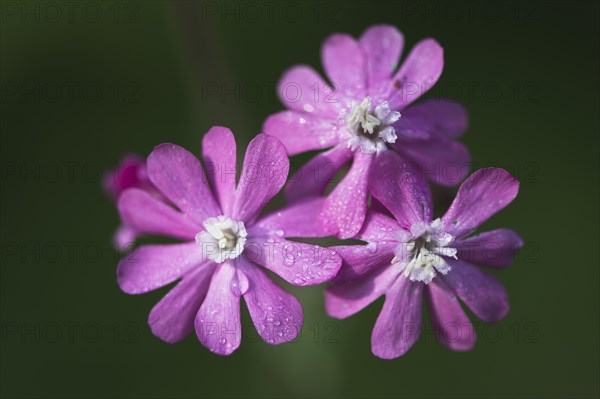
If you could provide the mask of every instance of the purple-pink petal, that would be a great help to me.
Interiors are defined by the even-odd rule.
[[[141,157],[135,154],[129,154],[123,158],[119,165],[114,169],[105,173],[102,179],[102,184],[105,191],[116,201],[123,191],[134,187],[146,190],[154,190],[154,188],[148,179],[145,162]]]
[[[211,280],[211,276],[215,268],[215,264],[210,263],[202,265],[183,277],[181,281],[155,305],[149,315],[148,322],[154,335],[166,342],[173,343],[180,341],[190,334],[194,329],[194,319],[206,295]]]
[[[323,207],[323,224],[328,231],[335,231],[337,227],[337,236],[343,239],[354,237],[361,229],[366,213],[368,192],[367,188],[369,171],[374,155],[356,151],[353,163],[348,173],[328,196]]]
[[[355,280],[376,269],[390,264],[394,256],[394,251],[398,244],[400,237],[401,228],[397,222],[389,217],[371,210],[367,214],[362,229],[358,234],[357,238],[367,242],[367,245],[348,245],[332,247],[342,258],[343,264],[335,278],[335,282],[341,282]]]
[[[121,252],[125,252],[129,250],[139,235],[139,233],[133,228],[125,224],[121,224],[117,229],[114,234],[112,240],[113,246],[117,251]]]
[[[326,74],[337,90],[344,98],[350,98],[363,97],[366,92],[366,87],[365,64],[364,55],[356,40],[348,34],[332,34],[323,43],[321,55],[323,64]]]
[[[250,222],[254,220],[268,201],[280,191],[286,181],[289,170],[289,161],[284,147],[278,139],[264,134],[259,134],[249,143],[246,153],[240,179],[235,196],[232,211],[233,218],[246,222]]]
[[[462,183],[455,199],[446,213],[442,218],[447,232],[457,237],[463,236],[479,226],[489,218],[512,202],[518,193],[519,181],[504,170],[499,168],[485,168],[477,171]]]
[[[407,139],[418,139],[429,138],[433,136],[441,136],[449,139],[453,139],[459,137],[467,130],[468,124],[468,115],[466,109],[459,103],[444,99],[431,99],[418,104],[412,105],[403,110],[401,117],[394,126],[397,134],[400,138]]]
[[[212,127],[204,136],[202,143],[202,156],[207,176],[213,191],[215,198],[219,204],[224,214],[230,214],[236,186],[236,144],[234,136],[231,130],[227,128],[219,126]]]
[[[358,234],[358,238],[368,242],[395,242],[405,237],[404,232],[400,225],[397,221],[383,213],[375,211],[371,207],[367,214],[361,230]]]
[[[451,266],[451,271],[442,277],[447,284],[451,287],[456,294],[473,312],[477,317],[486,322],[497,322],[505,316],[509,309],[508,295],[501,283],[497,281],[494,277],[484,272],[478,268],[465,262],[452,259],[447,259],[448,264]]]
[[[458,249],[457,257],[462,260],[466,261],[473,264],[486,266],[494,268],[504,268],[511,264],[516,253],[523,245],[523,241],[517,233],[509,229],[497,229],[457,241],[453,246]]]
[[[244,256],[249,260],[263,266],[272,271],[291,284],[299,286],[314,285],[331,280],[337,273],[341,265],[341,258],[331,249],[303,243],[289,241],[281,238],[253,237],[252,242],[247,242]]]
[[[200,224],[209,217],[213,217],[222,213],[211,191],[199,160],[187,150],[174,144],[161,144],[155,148],[148,158],[147,162],[148,174],[152,182],[167,198],[196,223]]]
[[[244,296],[250,315],[259,334],[267,343],[275,345],[294,340],[300,331],[303,323],[303,314],[301,305],[295,297],[284,290],[275,283],[258,267],[240,258],[239,264],[246,274],[250,282],[250,287]]]
[[[132,188],[125,191],[121,196],[118,203],[119,212],[123,222],[140,233],[166,236],[178,238],[185,240],[193,240],[195,236],[203,227],[200,227],[184,214],[161,201],[147,192],[136,188]]]
[[[327,314],[332,317],[342,319],[357,313],[385,294],[388,289],[397,278],[401,271],[396,263],[388,266],[379,268],[366,275],[362,278],[354,281],[335,283],[327,288],[325,294],[325,303]]]
[[[404,355],[414,344],[420,336],[422,325],[422,311],[423,283],[413,283],[401,275],[386,293],[385,301],[372,333],[371,344],[373,354],[383,359],[392,359]]]
[[[438,339],[444,345],[451,349],[459,351],[464,351],[472,349],[476,341],[476,333],[473,325],[462,308],[458,299],[450,288],[444,283],[442,279],[434,279],[427,287],[426,291],[428,295],[430,317]]]
[[[278,85],[278,93],[282,102],[287,108],[297,111],[320,116],[329,119],[336,119],[342,109],[342,105],[339,94],[334,91],[313,68],[303,65],[299,65],[291,68],[285,72]]]
[[[408,162],[392,151],[387,151],[377,156],[369,177],[369,187],[373,197],[383,204],[394,216],[400,225],[407,230],[415,223],[424,221],[429,222],[432,216],[432,199],[425,175],[413,163]]]
[[[132,294],[141,294],[164,286],[178,279],[195,267],[206,263],[201,250],[194,241],[190,243],[163,245],[146,245],[135,249],[119,262],[117,273],[118,284],[125,293]]]
[[[236,267],[236,272],[230,284],[230,288],[234,295],[238,296],[242,296],[249,290],[250,284],[248,277],[241,267]],[[236,258],[236,261],[233,262],[237,266],[242,259],[243,258]]]
[[[263,132],[277,138],[283,143],[289,156],[308,151],[322,149],[334,146],[339,140],[339,136],[335,124],[331,121],[315,115],[293,111],[284,111],[272,115],[268,117],[263,126]]]
[[[403,108],[415,100],[427,91],[436,83],[442,72],[444,63],[442,47],[433,39],[425,39],[416,44],[403,62],[397,73],[392,79],[389,86],[390,94],[389,102],[391,109],[398,110]]]
[[[322,195],[325,191],[327,187],[337,173],[353,156],[353,152],[344,144],[340,144],[332,149],[317,155],[306,163],[290,178],[285,191],[285,195],[288,202],[294,202],[300,199],[309,197]]]
[[[363,245],[348,245],[331,247],[331,249],[336,251],[341,257],[343,261],[342,267],[333,280],[337,283],[341,283],[356,280],[364,277],[367,273],[390,264],[394,256],[394,250],[398,244],[392,241],[378,242],[380,243],[373,242]]]
[[[432,135],[429,139],[423,140],[410,140],[410,141],[399,139],[392,145],[394,149],[404,157],[413,161],[421,167],[422,171],[428,179],[445,186],[450,186],[458,184],[464,177],[467,174],[471,159],[469,152],[463,144],[454,140],[448,139],[438,135]]]
[[[366,66],[367,82],[369,95],[377,97],[380,93],[396,68],[404,45],[404,36],[394,26],[388,25],[376,25],[367,29],[360,38],[359,43],[361,49],[364,55]]]
[[[195,318],[195,328],[197,336],[201,343],[212,352],[221,355],[229,355],[237,349],[241,342],[240,303],[240,296],[235,295],[231,288],[231,283],[235,275],[236,269],[232,264],[226,262],[219,265],[213,275],[206,297]]]
[[[320,222],[321,212],[324,200],[322,196],[301,201],[287,206],[281,209],[261,217],[255,224],[250,227],[251,234],[257,236],[275,234],[282,237],[321,237],[331,235],[336,233],[327,231]]]

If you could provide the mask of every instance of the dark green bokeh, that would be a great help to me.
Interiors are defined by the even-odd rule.
[[[63,2],[57,2],[62,18],[44,2],[1,2],[1,135],[2,173],[1,238],[2,243],[0,389],[1,397],[262,397],[266,396],[421,397],[597,397],[599,393],[598,198],[599,23],[597,2],[322,2],[254,2],[253,10],[239,2],[227,1],[228,14],[211,14],[225,5],[215,2],[82,2],[70,16]],[[100,189],[98,172],[114,165],[127,152],[149,153],[155,144],[174,141],[199,154],[201,136],[211,125],[227,125],[236,133],[240,154],[268,114],[283,108],[273,96],[273,85],[288,66],[304,62],[321,70],[319,53],[322,40],[332,32],[348,32],[356,36],[374,23],[396,24],[405,34],[406,50],[423,37],[435,37],[445,48],[445,71],[434,92],[460,100],[470,111],[470,129],[464,138],[478,166],[503,166],[522,180],[519,198],[484,227],[514,227],[528,243],[513,267],[497,274],[511,296],[511,313],[495,327],[479,326],[479,342],[471,353],[454,353],[427,337],[402,358],[385,362],[370,354],[370,333],[382,303],[381,299],[359,315],[342,321],[328,319],[323,310],[322,288],[293,289],[305,308],[305,327],[297,343],[274,347],[259,341],[249,328],[239,351],[227,359],[211,354],[193,337],[171,346],[153,337],[145,321],[150,308],[167,290],[140,296],[127,296],[115,285],[116,256],[108,242],[118,222],[116,210]],[[205,88],[215,83],[238,94],[207,95]]]

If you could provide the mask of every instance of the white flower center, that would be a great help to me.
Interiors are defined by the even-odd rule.
[[[402,261],[404,264],[404,276],[415,282],[420,281],[426,284],[431,282],[438,272],[442,274],[447,274],[451,269],[443,257],[452,257],[456,259],[457,248],[447,247],[455,238],[451,235],[444,232],[443,224],[439,218],[428,225],[424,223],[417,224],[411,227],[411,231],[413,238],[411,241],[401,244],[396,250],[395,256],[391,263]]]
[[[195,238],[196,242],[202,249],[205,255],[210,259],[217,263],[222,263],[229,259],[235,259],[243,252],[247,234],[244,223],[240,221],[236,221],[224,216],[217,216],[219,217],[206,219],[203,223],[203,227],[207,230],[197,233]]]
[[[401,116],[399,112],[390,110],[389,105],[387,101],[382,102],[372,109],[370,97],[366,97],[361,103],[352,102],[351,107],[351,111],[346,118],[345,111],[342,115],[342,120],[345,122],[347,131],[351,136],[348,141],[348,145],[354,152],[359,146],[364,153],[379,153],[386,149],[386,143],[394,143],[397,138],[393,125]]]

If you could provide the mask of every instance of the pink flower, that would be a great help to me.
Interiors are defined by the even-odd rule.
[[[519,182],[502,169],[490,168],[477,171],[462,184],[454,201],[443,217],[433,220],[430,190],[427,184],[415,168],[405,165],[397,156],[386,152],[376,159],[370,181],[373,196],[390,212],[393,218],[374,211],[370,212],[358,237],[367,242],[366,246],[334,247],[343,259],[343,265],[333,284],[326,290],[326,306],[328,314],[337,318],[345,318],[358,312],[385,294],[385,302],[372,333],[372,351],[376,356],[387,359],[399,357],[406,353],[419,337],[421,331],[422,317],[421,313],[423,297],[428,299],[431,319],[439,340],[445,345],[455,350],[468,350],[474,345],[476,337],[468,318],[458,301],[459,297],[476,316],[487,322],[496,322],[504,317],[509,308],[507,295],[503,287],[496,279],[480,270],[475,264],[500,269],[510,265],[514,253],[524,244],[516,233],[507,229],[499,229],[471,236],[472,231],[494,214],[509,204],[517,195]]]
[[[166,342],[176,342],[188,335],[194,328],[201,343],[217,354],[228,355],[237,349],[241,342],[240,297],[244,298],[253,322],[262,338],[268,343],[277,344],[294,340],[303,322],[302,306],[296,299],[272,281],[262,267],[272,271],[291,284],[303,286],[322,283],[336,275],[342,261],[334,251],[311,245],[288,241],[285,237],[315,236],[322,233],[314,224],[322,200],[317,199],[300,203],[265,216],[259,214],[269,200],[280,191],[288,176],[289,162],[284,147],[276,138],[259,134],[248,146],[239,182],[236,188],[236,144],[232,133],[228,128],[214,127],[204,136],[202,156],[207,172],[206,176],[199,160],[186,150],[174,144],[164,144],[157,146],[147,159],[147,171],[150,182],[171,202],[172,206],[137,188],[129,189],[120,196],[119,209],[123,222],[141,232],[178,238],[185,242],[180,244],[142,246],[121,261],[117,272],[120,288],[129,294],[141,294],[180,280],[178,284],[154,307],[149,316],[149,324],[154,334]]]
[[[436,83],[443,69],[443,50],[434,39],[426,39],[416,44],[395,73],[404,42],[402,34],[393,26],[379,25],[369,28],[358,41],[345,34],[334,34],[325,41],[322,50],[322,59],[325,71],[335,89],[331,88],[310,66],[296,66],[287,71],[279,83],[279,93],[282,101],[290,110],[269,116],[264,125],[264,132],[281,139],[290,155],[312,150],[330,149],[316,156],[299,170],[286,189],[286,197],[291,200],[322,194],[330,181],[344,165],[353,160],[350,170],[324,202],[323,222],[332,226],[341,238],[350,238],[360,231],[366,213],[368,192],[367,176],[376,157],[390,148],[408,162],[414,162],[437,183],[445,185],[457,184],[466,174],[470,158],[467,149],[455,140],[467,128],[467,116],[462,106],[449,101],[432,100],[406,108]]]
[[[123,192],[130,188],[137,188],[145,191],[159,198],[163,198],[150,181],[148,177],[144,160],[139,156],[135,154],[129,154],[124,157],[116,168],[105,173],[102,180],[102,184],[105,191],[116,203]],[[126,251],[134,242],[140,233],[126,224],[121,224],[113,236],[113,244],[116,249],[120,251]]]

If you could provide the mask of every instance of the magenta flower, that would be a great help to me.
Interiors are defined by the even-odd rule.
[[[199,340],[211,351],[223,355],[229,355],[238,348],[241,339],[240,310],[240,296],[244,298],[251,317],[261,337],[270,344],[278,344],[295,339],[303,322],[302,308],[298,301],[272,281],[262,267],[272,271],[291,284],[298,285],[320,284],[336,275],[342,260],[334,251],[311,245],[288,241],[285,237],[317,236],[322,232],[315,227],[315,220],[322,200],[316,199],[298,204],[262,217],[260,211],[272,197],[280,191],[288,176],[289,162],[282,144],[272,136],[258,135],[248,146],[240,179],[236,189],[236,145],[232,132],[224,127],[214,127],[203,137],[203,162],[209,173],[205,174],[201,163],[188,151],[174,144],[164,144],[157,146],[147,159],[148,177],[152,183],[170,202],[172,206],[140,189],[129,189],[120,196],[119,209],[124,222],[138,231],[177,238],[186,241],[180,244],[142,246],[121,261],[117,272],[119,286],[129,294],[141,294],[180,280],[178,284],[151,310],[148,323],[156,336],[170,343],[181,340],[195,328]]]
[[[394,26],[378,25],[368,29],[358,41],[345,34],[334,34],[325,41],[322,50],[322,59],[325,71],[334,88],[327,84],[310,66],[296,66],[287,71],[279,83],[278,91],[282,101],[290,110],[269,116],[264,125],[264,132],[279,138],[285,145],[289,156],[307,151],[331,148],[315,157],[300,169],[288,185],[286,196],[291,200],[322,194],[333,176],[352,159],[352,165],[348,173],[328,197],[323,207],[323,222],[333,227],[341,238],[353,237],[361,228],[367,208],[368,186],[367,177],[374,159],[389,148],[409,162],[414,162],[437,183],[445,185],[457,184],[465,175],[470,158],[467,149],[455,140],[467,129],[467,114],[460,104],[442,100],[433,100],[405,108],[436,83],[443,69],[443,50],[435,40],[428,39],[418,42],[395,73],[404,42],[403,36]]]
[[[344,264],[334,282],[326,291],[326,306],[328,314],[337,318],[345,318],[358,312],[384,294],[385,302],[372,333],[372,351],[376,356],[387,359],[399,357],[406,353],[419,337],[421,331],[422,317],[421,313],[423,297],[428,299],[431,319],[439,340],[453,350],[468,350],[474,345],[476,336],[457,298],[461,299],[477,317],[487,322],[496,322],[505,316],[509,308],[507,295],[503,287],[496,279],[480,270],[475,264],[500,269],[509,265],[515,252],[524,243],[516,233],[507,229],[499,229],[471,236],[471,232],[494,214],[506,206],[517,196],[519,182],[502,169],[490,168],[477,171],[462,184],[454,201],[443,217],[433,220],[431,198],[427,184],[415,168],[406,165],[395,155],[386,152],[376,159],[370,181],[373,196],[389,210],[394,219],[375,211],[370,211],[359,236],[368,245],[339,247],[334,248],[343,258]]]
[[[137,188],[145,191],[152,195],[164,200],[162,196],[150,181],[148,177],[144,160],[139,156],[135,154],[129,154],[124,157],[116,168],[105,173],[102,180],[102,184],[105,191],[116,203],[123,192],[130,188]],[[124,251],[136,240],[140,233],[123,222],[118,228],[113,237],[113,245],[117,250]]]

